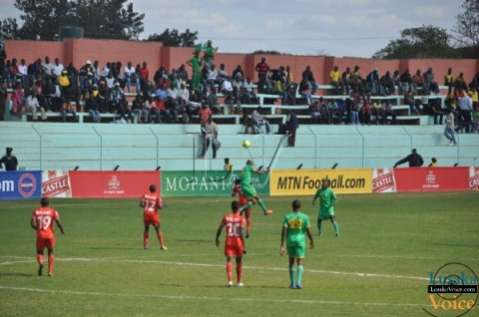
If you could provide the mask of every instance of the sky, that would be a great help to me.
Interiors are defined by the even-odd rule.
[[[200,41],[213,40],[214,46],[218,46],[220,52],[236,52],[247,53],[260,49],[277,51],[295,54],[370,57],[377,51],[386,46],[389,41],[398,38],[402,29],[430,24],[450,30],[454,26],[457,16],[461,11],[461,0],[288,0],[133,0],[135,10],[145,14],[143,38],[153,33],[160,33],[166,28],[176,28],[182,31],[188,28],[199,32]],[[13,6],[14,0],[0,0],[0,18],[19,16],[20,12]]]

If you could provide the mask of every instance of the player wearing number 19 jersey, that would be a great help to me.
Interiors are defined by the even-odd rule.
[[[168,250],[164,242],[163,234],[160,227],[160,222],[159,218],[158,209],[163,209],[163,203],[161,198],[156,191],[156,185],[149,185],[149,192],[145,193],[142,197],[140,201],[140,207],[142,207],[144,211],[144,232],[143,237],[144,245],[144,249],[148,249],[149,233],[149,228],[151,224],[154,227],[159,241],[161,250]]]
[[[46,198],[41,198],[41,207],[38,208],[33,212],[31,220],[31,226],[36,232],[36,247],[37,253],[36,257],[38,264],[38,275],[42,275],[44,259],[44,249],[48,249],[48,275],[52,277],[54,266],[54,249],[55,245],[54,222],[56,223],[62,234],[64,234],[64,231],[60,221],[59,213],[54,209],[49,207],[49,200]]]
[[[232,278],[232,258],[235,257],[236,261],[237,284],[238,288],[244,286],[241,280],[242,276],[242,259],[244,252],[246,254],[243,233],[245,222],[239,211],[239,203],[234,200],[231,204],[232,213],[225,214],[217,230],[216,237],[216,244],[219,248],[220,243],[219,238],[224,227],[226,227],[226,233],[224,251],[226,258],[226,269],[228,282],[227,286],[230,287],[233,285]]]

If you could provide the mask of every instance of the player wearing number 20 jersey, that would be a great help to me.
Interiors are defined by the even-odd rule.
[[[156,185],[149,185],[149,191],[143,195],[140,201],[140,205],[143,209],[144,213],[143,221],[144,219],[144,236],[143,234],[144,242],[144,249],[148,249],[149,231],[149,226],[153,225],[157,234],[158,239],[160,243],[160,250],[168,250],[164,243],[163,233],[160,228],[160,221],[159,217],[158,210],[163,208],[163,202],[156,190]]]
[[[60,222],[60,218],[59,214],[55,209],[48,207],[49,203],[48,198],[43,198],[41,201],[41,207],[37,208],[32,214],[31,223],[32,228],[36,230],[36,237],[37,261],[39,266],[38,271],[38,275],[42,275],[43,265],[43,256],[45,248],[48,250],[48,275],[53,276],[54,261],[54,257],[53,253],[55,245],[54,223],[56,223],[63,235],[63,228]]]
[[[239,204],[236,200],[231,203],[232,212],[225,215],[224,216],[218,228],[216,236],[216,245],[219,246],[219,238],[224,227],[226,232],[224,251],[226,258],[226,269],[228,282],[227,286],[230,287],[233,285],[232,278],[232,258],[236,257],[237,286],[240,287],[244,285],[241,281],[242,275],[242,257],[245,252],[245,247],[243,235],[245,221],[239,211]]]

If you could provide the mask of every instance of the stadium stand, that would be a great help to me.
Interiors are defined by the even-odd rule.
[[[219,126],[219,139],[222,145],[218,153],[218,159],[211,159],[211,152],[207,154],[207,159],[199,159],[200,145],[200,127],[196,124],[176,124],[162,125],[150,124],[129,126],[110,124],[82,124],[7,122],[0,125],[0,144],[8,144],[14,148],[22,167],[28,169],[72,169],[77,166],[82,170],[111,170],[118,164],[122,170],[154,169],[158,166],[166,170],[222,170],[224,157],[229,157],[234,164],[240,165],[251,156],[249,152],[241,148],[240,144],[247,137],[253,144],[251,151],[258,165],[268,165],[282,136],[276,134],[246,135],[240,134],[242,127],[238,125],[223,124]],[[457,134],[458,146],[449,146],[443,135],[442,126],[403,126],[303,125],[297,130],[296,147],[287,147],[284,143],[274,166],[278,168],[296,168],[300,163],[305,168],[329,168],[337,163],[341,167],[392,167],[398,158],[410,152],[411,148],[417,148],[427,162],[433,157],[437,157],[439,166],[466,165],[477,165],[479,156],[479,138],[474,134]],[[273,131],[277,131],[278,125],[272,125]]]
[[[24,120],[137,123],[180,123],[197,122],[197,112],[200,104],[207,104],[213,111],[216,122],[238,124],[254,109],[260,107],[264,115],[274,123],[284,123],[288,112],[296,112],[301,123],[346,124],[353,122],[359,124],[423,124],[442,123],[441,117],[449,110],[456,110],[460,98],[468,94],[474,103],[473,110],[477,110],[479,81],[479,73],[467,84],[462,72],[455,76],[446,74],[443,87],[439,83],[432,69],[418,70],[412,77],[408,71],[381,74],[376,70],[361,75],[360,66],[333,69],[330,74],[330,84],[324,85],[317,83],[308,65],[296,82],[290,79],[289,67],[270,68],[264,60],[266,72],[255,84],[250,80],[239,64],[230,75],[223,64],[218,69],[203,67],[199,84],[193,88],[186,66],[182,65],[176,69],[167,69],[161,65],[151,76],[146,62],[135,66],[128,62],[106,62],[103,66],[97,61],[88,60],[78,69],[72,64],[64,67],[57,58],[54,62],[47,57],[30,63],[14,58],[7,60],[1,81],[10,96],[6,120]],[[463,116],[457,111],[458,125],[468,132],[478,124],[466,128]]]

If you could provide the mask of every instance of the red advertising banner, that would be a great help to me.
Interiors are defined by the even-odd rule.
[[[160,187],[160,171],[69,171],[72,194],[72,198],[134,198],[139,197],[144,194],[150,184],[156,185],[158,192],[161,192]]]
[[[374,193],[387,193],[396,192],[396,182],[394,176],[394,170],[390,168],[385,168],[383,169],[373,169],[373,179],[372,184],[373,188],[372,188]]]
[[[470,190],[469,185],[469,167],[436,167],[432,168],[400,168],[394,169],[394,176],[396,183],[397,192],[435,192],[458,191],[466,191]]]
[[[42,171],[42,196],[46,197],[65,198],[71,198],[71,189],[68,171],[54,170]]]

